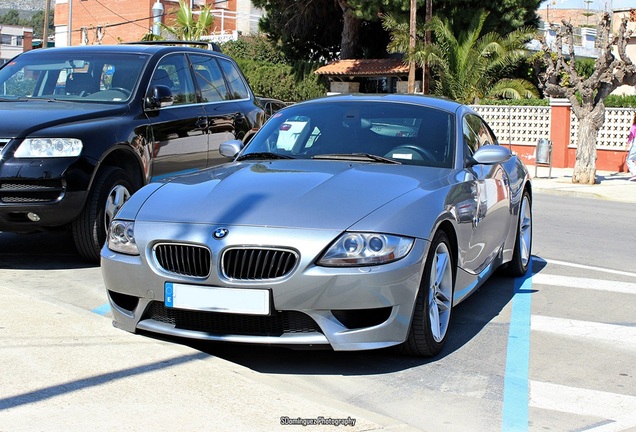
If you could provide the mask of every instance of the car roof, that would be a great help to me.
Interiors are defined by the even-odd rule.
[[[412,94],[348,94],[332,95],[319,98],[297,104],[298,105],[309,103],[346,102],[378,102],[401,103],[413,104],[436,108],[451,112],[455,112],[461,109],[466,109],[470,110],[470,108],[453,100],[431,96]]]
[[[66,47],[55,47],[43,49],[29,50],[20,55],[39,55],[44,52],[49,53],[54,53],[62,55],[74,53],[82,54],[107,52],[110,53],[132,53],[153,55],[156,54],[163,54],[173,52],[181,52],[202,53],[209,54],[214,53],[214,55],[226,58],[231,58],[217,51],[187,46],[179,46],[160,44],[129,43],[114,45],[85,45]]]

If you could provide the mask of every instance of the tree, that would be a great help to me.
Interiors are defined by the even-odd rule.
[[[196,41],[201,39],[201,37],[209,34],[214,22],[214,17],[211,11],[212,5],[207,5],[201,9],[196,20],[190,5],[184,0],[179,0],[179,8],[176,14],[173,25],[168,25],[162,24],[162,27],[169,33],[175,36],[180,40],[189,41]]]
[[[593,73],[585,79],[577,70],[574,49],[573,26],[565,21],[561,27],[554,26],[556,35],[554,48],[548,47],[546,41],[542,42],[542,60],[546,68],[540,79],[544,92],[551,97],[566,98],[570,101],[573,111],[579,122],[579,129],[575,165],[572,179],[572,183],[591,184],[596,183],[596,137],[605,120],[605,99],[617,88],[622,85],[636,85],[636,66],[626,54],[626,47],[631,35],[627,30],[627,18],[623,19],[615,37],[611,33],[611,22],[609,13],[603,13],[597,29],[597,38],[599,54],[595,62]],[[563,50],[564,42],[568,49],[567,55]],[[613,54],[615,48],[618,55]]]
[[[267,14],[260,22],[260,29],[273,40],[281,43],[281,47],[290,59],[307,60],[329,60],[337,58],[383,58],[389,35],[383,29],[379,19],[380,15],[408,16],[410,8],[410,0],[253,0],[254,5],[265,10]],[[483,0],[436,0],[433,6],[439,16],[452,17],[457,32],[466,27],[473,17],[475,11],[483,7],[491,12],[485,25],[485,29],[505,34],[524,26],[536,26],[538,22],[537,10],[542,0],[505,0],[501,2],[491,2],[484,4]],[[418,0],[418,22],[426,22],[425,0]]]
[[[533,37],[534,29],[526,26],[503,36],[493,32],[481,35],[489,12],[482,10],[475,14],[467,29],[455,36],[451,21],[434,15],[426,26],[419,26],[415,51],[408,52],[408,24],[399,22],[389,16],[384,17],[385,28],[391,33],[391,41],[388,47],[389,52],[406,52],[406,61],[412,56],[421,67],[427,62],[433,72],[432,92],[437,95],[448,97],[463,103],[475,103],[485,97],[499,97],[511,99],[538,96],[537,89],[527,80],[516,78],[506,78],[506,74],[514,68],[525,55],[525,43]],[[427,46],[423,42],[426,29],[430,29],[434,36],[434,42]]]

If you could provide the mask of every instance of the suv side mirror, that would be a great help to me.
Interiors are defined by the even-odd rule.
[[[146,99],[146,109],[158,109],[163,107],[172,106],[174,99],[170,88],[166,86],[162,85],[154,85],[151,89]]]

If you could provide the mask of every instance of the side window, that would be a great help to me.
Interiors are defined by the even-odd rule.
[[[229,86],[230,91],[230,95],[228,95],[228,99],[245,99],[249,98],[249,93],[241,74],[233,63],[225,59],[218,59]]]
[[[191,55],[190,57],[193,65],[195,78],[199,89],[201,93],[202,102],[210,102],[219,101],[227,99],[228,90],[219,65],[215,58],[211,56],[197,55]]]
[[[151,85],[163,85],[169,87],[173,93],[174,105],[180,105],[194,103],[196,102],[196,94],[194,89],[194,85],[186,57],[182,54],[170,55],[165,57],[159,62],[151,80]]]
[[[494,136],[492,132],[488,127],[483,121],[481,121],[480,126],[479,132],[480,146],[487,145],[497,144],[497,141]]]
[[[463,133],[465,148],[471,156],[480,146],[480,142],[478,132],[480,128],[481,122],[479,118],[473,115],[468,115],[464,117],[463,124]]]

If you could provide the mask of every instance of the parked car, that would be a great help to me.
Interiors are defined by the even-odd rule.
[[[0,231],[26,232],[70,225],[79,254],[97,263],[109,223],[123,203],[140,187],[163,176],[203,169],[223,161],[218,152],[219,144],[230,139],[247,139],[260,127],[264,118],[264,111],[255,104],[253,95],[239,68],[231,58],[214,51],[182,46],[164,46],[156,44],[113,46],[84,46],[29,51],[14,58],[0,68]]]
[[[278,111],[244,148],[240,140],[222,144],[221,153],[235,161],[202,172],[148,185],[135,194],[123,207],[110,226],[108,241],[102,251],[102,271],[116,327],[132,332],[145,331],[205,340],[293,346],[331,347],[335,350],[374,349],[398,345],[408,354],[430,357],[439,353],[447,339],[452,309],[471,294],[498,268],[515,277],[526,273],[530,262],[532,229],[532,188],[528,172],[521,161],[497,141],[489,126],[469,107],[450,101],[414,95],[348,95],[303,102]],[[281,142],[280,134],[301,120],[304,126]]]

